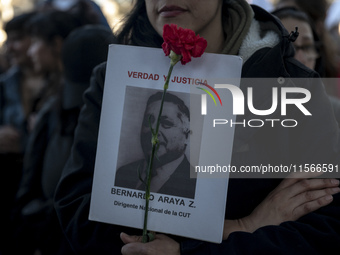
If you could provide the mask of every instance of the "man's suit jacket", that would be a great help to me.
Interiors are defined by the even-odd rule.
[[[157,193],[175,196],[190,198],[194,198],[195,194],[196,182],[196,178],[190,178],[190,171],[194,171],[187,158],[185,156],[180,164],[174,172],[169,179],[161,188]],[[121,167],[117,171],[116,175],[115,184],[117,186],[126,188],[135,189],[139,181],[139,177],[138,170],[141,166],[144,166],[144,158]],[[143,184],[136,188],[140,190],[145,190],[145,185]]]

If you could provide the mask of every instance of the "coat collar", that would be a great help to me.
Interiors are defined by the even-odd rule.
[[[284,28],[278,19],[261,8],[256,6],[252,6],[255,14],[255,19],[260,22],[262,28],[266,30],[270,28],[274,29],[279,36],[279,43],[272,47],[265,47],[256,51],[246,62],[243,66],[241,84],[240,88],[246,97],[248,87],[253,87],[253,101],[255,109],[269,109],[272,105],[272,87],[277,87],[294,86],[289,80],[280,84],[280,79],[284,79],[290,77],[290,76],[285,67],[285,59],[293,57],[294,53],[294,48],[288,39],[289,33]],[[262,128],[244,127],[238,124],[235,129],[234,146],[234,151],[241,151],[247,147],[248,141]],[[265,119],[280,119],[280,112],[278,108],[271,116],[256,116],[248,110],[246,111],[244,116],[237,116],[237,123],[247,122],[252,119],[256,119],[265,121]]]

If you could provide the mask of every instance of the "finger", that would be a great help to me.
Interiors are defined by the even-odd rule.
[[[312,173],[314,172],[302,171],[304,172],[295,172],[290,174],[278,185],[277,190],[281,190],[293,185],[294,184],[300,181],[302,180],[300,179],[309,179],[318,177],[322,175],[323,173],[316,172]]]
[[[295,216],[295,220],[307,214],[317,210],[324,206],[328,205],[329,204],[333,201],[333,196],[331,195],[327,195],[322,197],[321,197],[316,200],[305,203],[297,207],[293,210],[293,215]]]
[[[161,234],[155,234],[155,241],[156,239],[163,240],[171,240],[167,235]]]
[[[130,243],[125,245],[124,245],[121,250],[122,255],[144,255],[149,254],[147,249],[146,244],[140,243]]]
[[[335,179],[303,179],[283,189],[278,187],[271,193],[271,196],[279,196],[282,201],[287,200],[291,200],[295,203],[294,204],[290,204],[295,207],[300,205],[302,203],[307,202],[306,200],[302,201],[298,199],[293,199],[297,196],[302,193],[304,193],[308,191],[312,191],[321,190],[329,188],[337,188],[339,185],[339,180]],[[312,193],[307,193],[307,195],[314,194]]]
[[[334,188],[339,186],[339,180],[335,179],[303,179],[298,182],[289,188],[289,191],[292,197],[293,197],[300,194],[301,193],[308,191],[318,190],[330,188]]]
[[[126,244],[131,243],[142,242],[142,236],[131,236],[127,234],[122,232],[120,235],[121,240]]]
[[[306,203],[309,202],[317,200],[328,195],[332,195],[336,194],[340,192],[340,188],[338,187],[333,187],[335,188],[330,188],[318,190],[308,191],[301,193],[298,195],[292,198],[290,204],[295,205],[295,207],[297,207]]]
[[[155,234],[155,239],[157,239],[164,240],[169,238],[165,235],[161,234]]]

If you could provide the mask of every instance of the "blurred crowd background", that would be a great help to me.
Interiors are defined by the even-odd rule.
[[[45,2],[50,2],[47,0],[0,0],[0,43],[1,55],[4,53],[5,49],[4,45],[7,38],[7,36],[3,28],[4,24],[5,24],[14,17],[23,13],[30,11],[34,9]],[[127,13],[131,8],[133,0],[93,0],[101,9],[109,24],[112,29],[117,29],[119,26],[119,24],[125,13]],[[57,8],[64,10],[69,8],[75,1],[73,0],[58,0],[54,1]]]
[[[2,27],[8,21],[14,17],[24,12],[30,11],[43,2],[48,2],[48,0],[0,0],[0,43],[1,49],[6,39],[6,34]],[[117,29],[122,18],[131,8],[133,0],[94,0],[101,8],[104,14],[107,19],[109,24],[113,29]],[[272,11],[279,1],[280,0],[246,0],[251,4],[256,4],[260,5],[268,11]],[[67,9],[75,0],[57,0],[56,3],[61,9]],[[337,0],[326,0],[330,5]]]

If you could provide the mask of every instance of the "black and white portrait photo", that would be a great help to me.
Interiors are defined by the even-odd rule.
[[[160,123],[158,135],[158,148],[153,163],[151,186],[151,192],[175,196],[190,198],[195,198],[196,178],[190,178],[190,171],[194,171],[189,161],[190,112],[188,105],[190,94],[172,92],[166,92],[162,114],[160,117]],[[141,190],[145,190],[145,186],[142,180],[146,180],[146,173],[152,148],[151,140],[152,136],[152,129],[155,129],[163,92],[156,90],[127,86],[124,107],[117,165],[117,170],[115,180],[115,186],[126,188]]]

